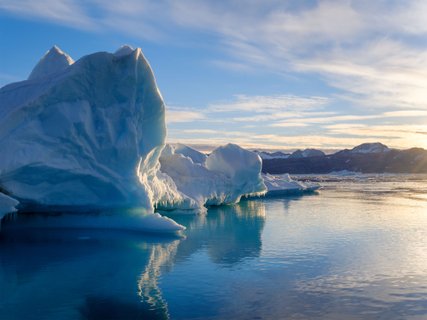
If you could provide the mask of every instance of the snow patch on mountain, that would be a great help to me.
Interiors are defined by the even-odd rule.
[[[321,156],[325,156],[325,153],[322,151],[315,149],[307,149],[303,150],[297,150],[290,155],[289,158],[297,159],[302,158],[317,157]]]
[[[351,150],[352,153],[361,153],[365,154],[370,153],[381,153],[388,152],[392,149],[388,148],[386,145],[376,142],[378,143],[365,143],[355,147],[352,149]]]
[[[257,153],[263,160],[280,159],[285,159],[289,158],[290,155],[279,151],[275,152],[257,151],[257,150],[253,152]]]

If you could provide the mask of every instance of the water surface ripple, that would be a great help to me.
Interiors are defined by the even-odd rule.
[[[210,208],[206,216],[172,216],[177,222],[187,227],[184,237],[147,235],[131,232],[74,229],[17,231],[13,220],[3,222],[0,238],[0,319],[278,319],[427,319],[427,178],[423,176],[391,175],[363,175],[347,177],[319,176],[297,178],[321,181],[325,188],[318,194],[300,197],[265,198],[244,201],[237,205]]]

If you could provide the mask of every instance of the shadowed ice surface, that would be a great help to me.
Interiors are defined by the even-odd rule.
[[[25,228],[19,231],[19,220],[3,221],[0,237],[0,319],[301,319],[425,319],[427,315],[427,181],[423,176],[395,176],[321,177],[324,188],[320,194],[300,197],[246,200],[237,205],[210,208],[206,216],[175,215],[172,219],[187,227],[184,236],[170,235],[162,236],[122,230],[56,229]]]

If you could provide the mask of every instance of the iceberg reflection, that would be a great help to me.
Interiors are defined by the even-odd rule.
[[[240,262],[248,258],[254,258],[260,255],[262,245],[261,236],[265,221],[265,205],[263,201],[257,200],[243,200],[238,204],[227,206],[210,207],[206,216],[174,216],[174,220],[181,224],[187,226],[186,235],[186,239],[181,240],[177,251],[176,260],[186,259],[192,254],[203,248],[207,248],[208,253],[212,262],[227,266],[231,266]]]
[[[6,224],[0,234],[0,314],[2,319],[148,319],[168,319],[167,307],[163,300],[156,296],[157,285],[156,260],[160,257],[156,253],[160,247],[165,252],[170,244],[173,248],[180,240],[176,236],[144,235],[138,233],[115,230],[59,229],[22,229],[18,232],[14,229],[9,229]],[[141,270],[145,270],[149,279],[141,284],[139,280]]]

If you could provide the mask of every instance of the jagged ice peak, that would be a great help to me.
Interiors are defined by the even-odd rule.
[[[74,63],[74,61],[69,55],[65,53],[58,47],[55,44],[51,49],[47,51],[37,64],[29,75],[28,80],[43,78],[45,77],[64,70],[68,67]]]

